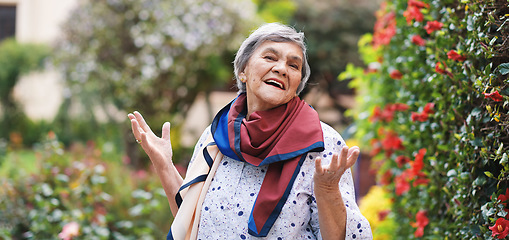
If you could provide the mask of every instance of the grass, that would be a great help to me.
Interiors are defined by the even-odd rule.
[[[11,178],[14,174],[18,174],[18,172],[22,172],[26,174],[36,173],[37,171],[36,163],[37,159],[35,151],[26,149],[21,150],[9,151],[8,152],[2,162],[0,162],[0,177],[7,177]]]

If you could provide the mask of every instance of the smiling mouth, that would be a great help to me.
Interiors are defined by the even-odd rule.
[[[265,85],[266,84],[276,87],[280,89],[285,90],[283,84],[277,81],[273,80],[267,80],[269,81],[265,81]]]

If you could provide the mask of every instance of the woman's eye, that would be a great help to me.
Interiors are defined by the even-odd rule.
[[[276,59],[272,56],[266,56],[263,58],[270,60],[274,60]]]
[[[289,65],[293,68],[297,69],[300,67],[297,65],[293,64]]]

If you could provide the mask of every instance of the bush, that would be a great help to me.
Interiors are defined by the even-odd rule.
[[[0,129],[0,138],[9,139],[11,134],[18,135],[20,134],[26,137],[20,139],[25,144],[31,144],[40,139],[38,128],[33,126],[39,125],[28,119],[19,106],[14,100],[12,95],[12,91],[22,74],[27,74],[28,72],[42,68],[44,64],[44,60],[49,56],[50,48],[44,45],[30,44],[21,44],[10,38],[0,42],[0,102],[3,112],[0,117],[0,123],[2,126]],[[42,123],[40,125],[43,126],[46,124]]]
[[[365,196],[360,200],[359,207],[362,213],[368,220],[370,224],[373,233],[373,237],[375,240],[390,239],[392,236],[396,227],[393,214],[389,214],[392,204],[390,197],[386,190],[379,186],[373,186]]]
[[[383,3],[378,13],[373,35],[367,35],[359,41],[360,52],[367,66],[366,70],[350,65],[340,78],[355,78],[352,84],[358,91],[359,107],[351,112],[356,120],[357,136],[364,144],[364,149],[371,149],[379,175],[379,181],[390,193],[394,201],[392,209],[397,228],[394,234],[395,238],[485,239],[504,238],[506,234],[502,230],[509,229],[507,212],[509,180],[508,152],[509,146],[509,91],[507,78],[509,71],[509,5],[507,1],[498,0],[482,1],[441,1],[396,0]]]
[[[39,146],[36,155],[38,156],[36,164],[38,172],[29,174],[16,170],[9,171],[8,178],[0,177],[0,238],[29,239],[54,239],[59,234],[76,234],[78,239],[160,239],[165,236],[172,220],[164,191],[152,184],[158,182],[150,173],[142,170],[132,172],[127,166],[122,166],[117,163],[104,161],[101,157],[102,153],[100,149],[96,148],[94,142],[90,142],[86,145],[73,145],[70,152],[65,152],[54,134],[50,132],[46,141]],[[69,231],[77,226],[77,232]]]

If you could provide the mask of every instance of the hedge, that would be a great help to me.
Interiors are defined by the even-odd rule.
[[[364,35],[359,42],[360,52],[367,67],[363,68],[349,65],[346,71],[340,75],[340,79],[354,79],[351,84],[357,91],[358,107],[350,111],[355,120],[357,139],[363,144],[362,148],[370,150],[378,173],[378,181],[389,193],[392,203],[392,208],[388,218],[396,222],[397,227],[393,235],[394,239],[503,239],[509,232],[509,165],[508,160],[509,138],[509,1],[501,0],[477,1],[463,0],[459,1],[395,0],[383,2],[376,14],[377,18],[373,34]]]
[[[171,214],[168,210],[166,195],[158,183],[157,176],[151,171],[133,170],[127,166],[129,159],[125,157],[122,164],[109,159],[118,159],[122,157],[108,155],[105,148],[98,148],[95,142],[90,141],[85,145],[75,143],[68,150],[64,150],[64,146],[53,132],[49,132],[44,141],[36,145],[34,150],[36,159],[33,163],[35,171],[28,172],[27,169],[20,169],[19,165],[11,164],[9,170],[5,164],[1,170],[6,175],[0,175],[0,239],[157,239],[163,239],[166,235],[172,220]],[[11,157],[11,161],[28,161],[30,159]],[[18,154],[12,150],[10,156]]]

